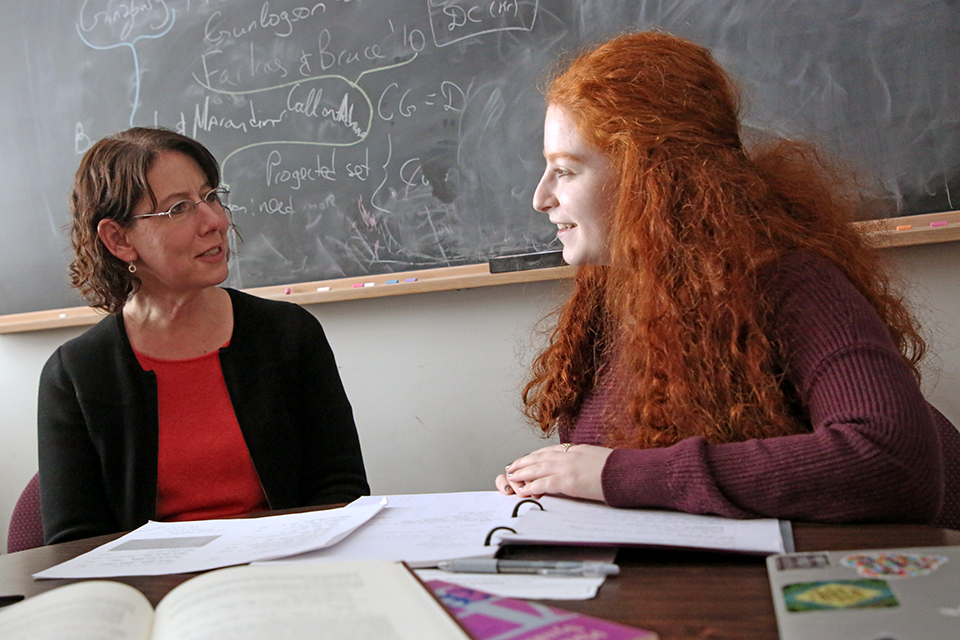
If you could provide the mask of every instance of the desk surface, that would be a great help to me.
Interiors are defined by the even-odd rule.
[[[652,549],[624,549],[617,555],[622,574],[606,581],[595,599],[583,601],[549,601],[560,607],[642,628],[656,631],[662,640],[701,638],[715,640],[727,638],[776,640],[778,636],[772,600],[763,558],[728,554]],[[794,534],[797,551],[898,547],[960,545],[960,531],[909,525],[860,525],[854,526],[794,524]],[[30,596],[72,581],[66,580],[32,580],[31,575],[89,550],[118,536],[104,536],[0,556],[0,595],[21,594]],[[154,605],[171,589],[196,574],[183,574],[171,576],[118,578],[142,591]]]

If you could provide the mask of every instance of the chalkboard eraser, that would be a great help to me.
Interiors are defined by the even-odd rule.
[[[489,260],[489,268],[491,273],[501,273],[552,267],[564,266],[562,250],[494,257]]]

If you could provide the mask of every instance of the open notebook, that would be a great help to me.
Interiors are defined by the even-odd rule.
[[[767,557],[767,565],[781,640],[803,640],[960,639],[960,546],[782,554]]]
[[[764,555],[794,551],[790,522],[770,518],[743,520],[659,510],[614,508],[601,503],[545,495],[538,500],[523,500],[537,505],[522,513],[499,538],[500,544],[531,544],[670,547]]]

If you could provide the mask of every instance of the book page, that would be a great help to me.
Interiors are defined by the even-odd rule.
[[[375,640],[468,639],[466,635],[441,606],[403,565],[384,561],[359,561],[237,567],[216,571],[199,576],[175,588],[157,607],[154,640],[261,640],[265,638],[282,638],[286,640],[312,640],[318,637],[357,640]]]
[[[0,637],[4,640],[149,640],[154,613],[149,601],[137,589],[122,583],[107,581],[89,581],[59,587],[32,597],[15,605],[0,610]]]

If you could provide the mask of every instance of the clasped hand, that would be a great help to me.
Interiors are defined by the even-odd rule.
[[[518,459],[506,467],[505,473],[496,477],[496,488],[503,493],[535,498],[548,494],[562,495],[600,501],[604,500],[601,478],[603,468],[612,449],[598,446],[581,444],[583,445],[555,445],[539,449]]]

